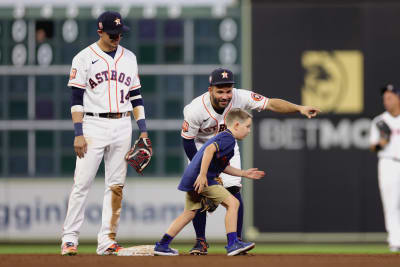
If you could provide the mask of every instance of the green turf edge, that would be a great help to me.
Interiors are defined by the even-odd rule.
[[[391,254],[386,244],[256,244],[256,247],[250,252],[256,254]],[[0,244],[0,254],[60,254],[60,245],[46,245],[40,244],[36,245],[16,244]],[[96,246],[94,245],[81,244],[78,249],[79,254],[95,254]],[[210,254],[225,254],[226,252],[223,244],[211,244],[209,251]],[[173,244],[170,246],[177,249],[182,253],[187,253],[190,249],[192,245],[180,244]],[[133,246],[133,244],[121,244],[126,247]]]

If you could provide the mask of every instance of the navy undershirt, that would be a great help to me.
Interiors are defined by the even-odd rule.
[[[186,154],[190,161],[191,161],[194,156],[197,152],[197,149],[195,144],[194,139],[188,139],[182,138],[182,139],[184,150]]]
[[[106,52],[104,50],[104,52],[113,58],[115,57],[116,51],[117,50],[112,50],[114,51]]]
[[[83,89],[76,87],[71,87],[72,91],[71,98],[71,106],[78,105],[84,106],[83,105],[83,101],[84,89]]]

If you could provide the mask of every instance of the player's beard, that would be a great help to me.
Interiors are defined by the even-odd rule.
[[[224,101],[222,101],[212,95],[211,96],[211,100],[213,108],[217,111],[223,111],[229,104],[231,100],[232,99],[227,99]]]

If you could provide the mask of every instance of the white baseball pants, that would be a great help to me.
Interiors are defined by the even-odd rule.
[[[82,159],[77,157],[74,178],[74,184],[69,198],[68,209],[63,229],[62,239],[62,243],[69,242],[73,242],[78,245],[79,230],[84,220],[84,215],[87,197],[91,186],[98,170],[99,166],[104,156],[105,170],[105,188],[103,201],[102,220],[101,228],[98,234],[98,244],[97,253],[102,254],[108,247],[114,243],[119,221],[122,202],[122,189],[125,183],[127,168],[127,163],[124,158],[125,154],[129,151],[131,144],[132,128],[131,117],[125,117],[118,119],[112,119],[89,116],[85,116],[83,120],[83,132],[88,146],[87,152]]]
[[[400,162],[391,159],[387,159],[381,158],[378,164],[378,178],[381,197],[383,203],[383,207],[385,220],[385,226],[388,233],[388,237],[387,240],[390,247],[400,247]]]

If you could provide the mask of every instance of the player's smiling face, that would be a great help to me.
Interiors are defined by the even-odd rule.
[[[217,110],[225,109],[229,104],[232,98],[232,93],[233,85],[229,84],[222,84],[224,85],[213,86],[209,87],[210,99],[213,107]]]

